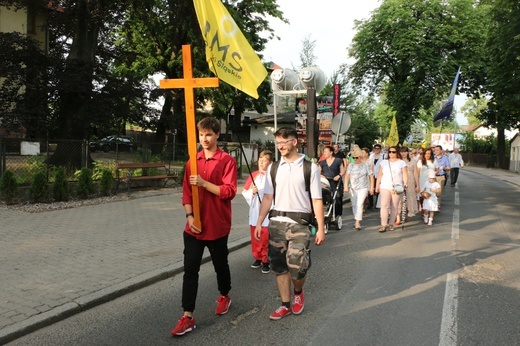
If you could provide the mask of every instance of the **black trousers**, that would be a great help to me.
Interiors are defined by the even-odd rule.
[[[228,256],[229,252],[227,246],[228,236],[223,237],[215,240],[200,240],[183,231],[184,243],[184,273],[183,278],[182,301],[183,311],[194,312],[198,288],[199,272],[205,246],[208,248],[217,278],[217,283],[220,294],[227,295],[231,289],[231,279],[230,270],[228,262]]]
[[[459,173],[459,168],[451,168],[450,173],[450,179],[451,185],[453,185],[457,182]]]
[[[339,184],[339,189],[338,189],[335,201],[334,209],[336,217],[337,216],[342,216],[343,208],[343,183],[342,179],[335,181],[332,179],[326,179],[328,180],[331,187],[332,196],[336,190],[336,188]]]

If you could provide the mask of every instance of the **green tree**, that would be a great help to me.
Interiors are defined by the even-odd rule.
[[[50,11],[47,26],[49,33],[49,54],[53,63],[50,67],[41,70],[48,73],[45,80],[48,89],[40,88],[48,98],[45,107],[32,107],[33,111],[41,108],[47,127],[36,125],[35,129],[49,129],[50,137],[85,139],[124,132],[125,123],[129,121],[156,130],[156,142],[163,142],[165,131],[176,128],[181,142],[185,139],[184,95],[182,90],[161,90],[150,80],[150,76],[161,73],[168,78],[182,78],[182,44],[192,44],[194,60],[193,67],[195,76],[204,77],[210,74],[205,58],[204,47],[192,0],[133,0],[126,2],[98,0],[61,1],[62,10]],[[276,37],[269,25],[269,18],[274,17],[285,21],[274,0],[245,0],[238,2],[224,3],[254,49],[259,53],[263,50],[267,41]],[[247,109],[255,109],[264,113],[270,100],[270,89],[267,81],[260,86],[261,99],[255,100],[223,83],[217,90],[198,90],[195,97],[200,106],[208,102],[216,105],[214,115],[229,120],[232,128],[239,126],[242,112]],[[82,166],[80,140],[76,146],[66,151],[60,144],[49,160],[51,164],[78,168]],[[0,0],[0,4],[7,4],[19,7],[33,5],[45,8],[50,2],[41,0]],[[160,97],[166,98],[162,110],[155,109],[149,105]],[[17,80],[17,86],[12,86],[10,90],[14,90],[24,82]],[[19,124],[23,121],[22,117],[12,124]]]
[[[395,110],[400,139],[405,138],[411,125],[418,116],[421,109],[428,109],[448,91],[458,66],[463,66],[467,72],[467,83],[471,86],[472,66],[480,66],[482,46],[482,23],[485,23],[483,11],[470,0],[456,0],[448,2],[439,0],[428,1],[412,0],[385,0],[369,19],[356,22],[357,33],[349,50],[349,55],[357,60],[349,71],[353,82],[376,94],[382,91],[386,94],[386,103]]]
[[[468,98],[460,109],[461,111],[468,121],[469,125],[474,126],[478,126],[481,122],[479,116],[487,107],[487,103],[488,101],[484,98]]]
[[[491,96],[487,109],[483,110],[480,117],[486,125],[497,129],[497,152],[498,166],[507,170],[505,157],[508,153],[505,136],[505,129],[513,128],[520,129],[520,66],[519,62],[520,56],[520,2],[512,0],[497,0],[491,2],[491,16],[492,20],[487,39],[487,68],[486,72],[487,82],[485,86]]]
[[[46,70],[48,65],[47,57],[33,38],[15,32],[9,33],[0,33],[0,74],[0,105],[0,122],[5,129],[16,131],[25,128],[27,138],[41,138],[46,134],[47,102]]]
[[[188,43],[192,45],[194,75],[198,77],[211,76],[205,57],[205,46],[193,6],[193,1],[189,0],[170,1],[162,0],[134,0],[129,3],[128,19],[120,29],[119,36],[126,38],[117,42],[122,51],[131,52],[130,59],[117,62],[117,69],[121,71],[144,71],[148,75],[159,73],[168,78],[183,78],[181,46]],[[260,87],[260,97],[257,101],[224,83],[218,88],[196,89],[196,100],[201,109],[208,101],[214,106],[213,115],[228,120],[231,128],[239,128],[242,111],[250,108],[264,113],[270,100],[270,84],[266,81]],[[245,0],[232,4],[224,3],[233,18],[244,34],[255,51],[261,52],[268,40],[275,37],[266,16],[283,19],[274,0]],[[151,92],[164,97],[164,104],[155,123],[156,135],[156,142],[163,142],[165,131],[176,128],[180,142],[186,139],[184,100],[184,90],[156,90]],[[263,32],[268,32],[267,38],[259,34]]]

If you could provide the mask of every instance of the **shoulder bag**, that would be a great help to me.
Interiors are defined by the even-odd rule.
[[[391,163],[388,159],[388,163],[391,177],[392,181],[393,189],[392,193],[395,194],[401,194],[404,192],[404,188],[403,184],[397,183],[394,182],[393,177]]]

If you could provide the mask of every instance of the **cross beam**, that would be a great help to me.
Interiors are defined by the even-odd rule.
[[[192,66],[192,53],[190,45],[182,45],[183,71],[183,79],[166,79],[160,80],[160,89],[185,89],[185,104],[186,120],[188,143],[188,152],[190,160],[191,175],[197,175],[197,136],[195,114],[194,89],[208,87],[219,87],[219,79],[215,77],[207,78],[194,78]],[[192,205],[194,216],[194,224],[197,228],[201,229],[199,198],[198,186],[192,186]]]

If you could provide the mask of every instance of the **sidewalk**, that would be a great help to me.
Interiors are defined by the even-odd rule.
[[[466,166],[460,169],[460,174],[463,174],[465,170],[481,174],[482,175],[486,175],[515,185],[520,188],[520,173],[515,173],[511,171],[502,169],[481,167],[482,166]]]
[[[185,213],[181,203],[181,193],[179,189],[162,189],[149,191],[132,192],[132,200],[39,213],[30,213],[0,208],[0,345],[42,327],[183,271],[183,247],[182,234],[185,222]],[[231,251],[249,244],[248,205],[238,192],[232,203],[233,213],[233,227],[229,239],[229,247]],[[239,187],[243,186],[243,181],[239,181]]]
[[[42,327],[183,271],[182,262],[182,233],[185,220],[180,191],[171,189],[135,192],[132,200],[39,213],[29,213],[0,208],[0,278],[0,345]],[[248,206],[238,192],[233,202],[233,227],[229,240],[230,251],[249,245]],[[467,171],[490,176],[513,184],[520,188],[520,174],[498,169],[468,166],[461,169],[461,176]]]

